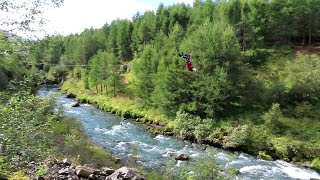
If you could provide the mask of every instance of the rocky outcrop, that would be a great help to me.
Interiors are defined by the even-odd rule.
[[[117,180],[121,179],[121,180],[123,179],[130,180],[128,179],[132,180],[130,179],[138,180],[142,180],[146,179],[143,175],[139,175],[135,170],[135,169],[124,167],[121,168],[117,170],[109,176],[105,178],[107,179],[104,180]]]
[[[107,167],[103,167],[98,169],[91,167],[87,165],[81,166],[72,166],[72,161],[69,159],[65,159],[61,162],[56,160],[48,165],[48,169],[45,175],[38,178],[38,180],[125,180],[144,180],[146,179],[145,175],[138,173],[135,169],[131,168],[123,167],[117,170]]]

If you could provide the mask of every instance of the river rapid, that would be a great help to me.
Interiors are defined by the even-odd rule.
[[[138,158],[138,164],[152,171],[157,171],[162,168],[177,155],[183,153],[187,154],[192,158],[214,158],[218,164],[222,169],[236,168],[241,173],[236,178],[245,180],[270,179],[282,180],[305,179],[320,179],[320,174],[311,169],[296,166],[296,165],[280,160],[272,161],[261,160],[242,152],[232,152],[217,148],[205,146],[184,141],[171,137],[160,135],[155,136],[146,131],[137,124],[130,121],[124,121],[120,118],[105,112],[89,104],[81,104],[80,107],[70,107],[76,100],[67,98],[59,94],[56,99],[56,110],[61,109],[66,116],[71,117],[81,122],[84,130],[89,135],[93,142],[98,144],[108,151],[112,152],[113,155],[119,158],[123,161],[127,160],[130,155],[136,154]],[[49,87],[43,87],[38,90],[38,95],[43,96],[47,96],[54,93],[59,93],[57,88]],[[213,157],[208,154],[213,151],[216,153]],[[178,161],[176,167],[183,162]]]

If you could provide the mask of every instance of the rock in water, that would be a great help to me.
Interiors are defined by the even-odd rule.
[[[76,95],[72,93],[69,93],[69,95],[68,93],[66,97],[69,98],[76,98]]]
[[[80,105],[80,103],[78,102],[76,102],[72,104],[71,107],[79,107]]]
[[[182,154],[184,153],[180,154],[174,159],[176,160],[185,161],[189,160],[189,156],[186,154]]]

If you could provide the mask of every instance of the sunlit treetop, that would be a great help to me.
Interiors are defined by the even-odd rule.
[[[43,26],[47,21],[43,15],[44,12],[50,8],[57,7],[61,6],[64,0],[0,0],[0,29],[8,33],[13,35],[17,35],[27,37],[34,36],[34,32],[42,31]]]

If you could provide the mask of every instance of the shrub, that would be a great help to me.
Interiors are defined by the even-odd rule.
[[[288,74],[284,80],[286,89],[290,97],[290,101],[302,102],[304,101],[315,102],[319,102],[320,82],[320,75],[319,71],[320,67],[320,57],[313,55],[302,55],[300,54],[296,60],[288,62],[287,69]]]
[[[47,173],[48,167],[45,165],[40,165],[42,166],[38,166],[36,169],[36,175],[39,177],[45,175],[46,171]]]
[[[212,119],[205,119],[200,121],[202,121],[202,122],[196,126],[195,125],[195,129],[193,133],[194,135],[194,136],[199,143],[201,143],[205,140],[207,140],[213,128],[214,120]]]
[[[272,131],[276,133],[283,133],[286,127],[281,121],[281,118],[284,118],[280,108],[280,105],[276,103],[274,104],[273,104],[270,110],[262,116],[262,118],[265,122],[264,124]]]
[[[25,172],[19,171],[18,172],[14,172],[9,178],[9,180],[29,180],[29,178],[23,173]]]
[[[271,156],[267,154],[265,153],[267,152],[261,151],[260,150],[257,157],[261,159],[268,160],[270,161],[273,160]]]
[[[314,116],[312,114],[312,104],[311,104],[308,102],[303,102],[299,104],[295,107],[293,112],[295,117],[298,118],[306,118]]]
[[[224,137],[223,144],[224,147],[231,148],[236,148],[241,146],[245,146],[247,142],[249,136],[250,130],[248,125],[242,125],[244,126],[239,126],[235,128],[233,128],[230,135]]]
[[[320,169],[320,157],[316,157],[318,158],[314,158],[312,162],[312,166],[318,169],[319,171]]]
[[[179,111],[177,114],[176,118],[174,122],[174,127],[173,132],[178,136],[185,139],[189,139],[193,137],[193,133],[195,129],[195,128],[201,121],[200,117],[195,117],[184,112]]]

